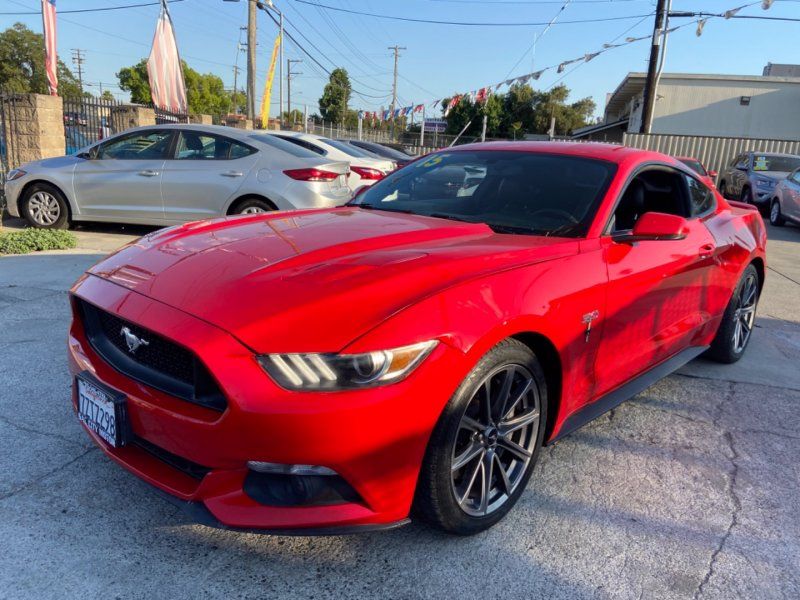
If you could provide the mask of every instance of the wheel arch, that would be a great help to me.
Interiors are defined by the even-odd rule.
[[[274,211],[279,209],[275,202],[261,194],[251,193],[247,193],[239,196],[230,202],[225,213],[227,215],[232,215],[240,204],[248,200],[257,200],[262,201],[270,205]]]
[[[532,331],[523,331],[510,336],[511,338],[521,342],[530,348],[540,362],[545,375],[548,401],[547,408],[547,420],[544,437],[545,444],[549,439],[557,420],[561,403],[563,373],[561,358],[557,349],[553,342],[543,334]]]
[[[765,280],[765,271],[766,267],[763,258],[756,256],[750,262],[756,269],[759,281],[759,297],[763,289],[764,284]]]
[[[76,211],[72,198],[65,191],[62,186],[50,180],[42,178],[38,178],[24,184],[17,197],[17,209],[19,212],[21,217],[24,218],[22,214],[22,202],[30,188],[38,184],[45,184],[54,188],[59,192],[66,201],[68,212],[68,221],[71,221]]]

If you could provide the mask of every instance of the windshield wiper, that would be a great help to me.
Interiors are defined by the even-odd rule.
[[[476,221],[472,221],[459,217],[455,215],[444,213],[440,213],[430,213],[424,216],[431,216],[429,217],[439,218],[457,221],[471,223],[476,223]]]
[[[514,234],[533,235],[542,235],[543,232],[528,228],[488,223],[486,224],[496,233]]]
[[[371,210],[378,210],[380,211],[391,212],[409,214],[417,214],[413,211],[408,209],[388,208],[380,207],[370,204],[353,204],[350,206]]]

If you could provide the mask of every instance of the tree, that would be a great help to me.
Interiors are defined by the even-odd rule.
[[[36,93],[45,94],[49,93],[44,62],[44,36],[34,32],[21,23],[17,23],[0,33],[0,89],[7,91],[21,93]],[[80,97],[80,87],[77,80],[69,69],[62,61],[57,60],[58,94],[64,97]]]
[[[221,78],[211,73],[201,74],[190,67],[182,61],[183,71],[189,109],[189,113],[200,114],[226,114],[230,112],[233,104],[232,95],[225,90],[223,82]],[[122,68],[117,74],[121,89],[131,93],[131,101],[135,103],[148,104],[152,102],[146,60],[142,60],[134,66]]]
[[[115,100],[114,95],[108,90],[104,90],[101,95],[100,98],[103,100],[111,101]]]
[[[516,136],[519,131],[532,130],[534,123],[534,112],[533,105],[534,91],[529,84],[517,84],[511,86],[503,98],[503,124],[506,134],[511,133]]]
[[[550,128],[551,117],[555,117],[555,133],[565,135],[572,131],[589,123],[596,107],[594,101],[587,97],[567,105],[570,91],[565,85],[561,84],[545,92],[534,92],[533,99],[533,125],[532,130],[537,133],[546,133]]]
[[[319,106],[321,115],[324,120],[336,123],[343,123],[347,116],[347,108],[351,95],[351,86],[348,74],[346,70],[342,68],[336,68],[330,74],[329,81],[324,88],[322,97],[319,100]]]

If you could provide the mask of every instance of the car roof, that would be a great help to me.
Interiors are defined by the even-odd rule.
[[[632,158],[648,159],[662,161],[666,159],[670,162],[675,160],[666,155],[656,152],[607,143],[591,142],[530,141],[498,141],[467,144],[444,149],[446,151],[492,150],[558,154],[563,155],[604,160],[609,162],[620,163]]]
[[[212,133],[242,140],[245,140],[255,134],[264,133],[264,130],[245,129],[241,129],[233,127],[218,125],[192,124],[177,123],[167,123],[169,124],[153,125],[144,126],[127,130],[124,133],[141,130],[143,131],[156,129],[163,130],[182,130]]]
[[[745,153],[750,154],[756,154],[761,156],[782,157],[796,158],[800,155],[788,153],[764,152],[750,150]]]

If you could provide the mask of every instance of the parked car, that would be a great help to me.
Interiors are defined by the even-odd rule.
[[[213,126],[167,124],[133,129],[83,148],[73,156],[46,159],[25,164],[9,173],[5,186],[9,214],[26,218],[33,227],[50,228],[64,227],[70,221],[99,221],[165,225],[225,215],[341,205],[350,198],[351,191],[347,184],[349,167],[347,162],[323,157],[280,139],[260,132]]]
[[[735,157],[720,177],[719,190],[726,198],[737,199],[747,203],[755,204],[761,208],[767,208],[770,200],[773,196],[775,188],[779,181],[787,177],[789,173],[800,167],[800,156],[786,154],[746,152]]]
[[[71,289],[73,317],[67,345],[74,386],[71,402],[91,439],[113,460],[173,497],[207,524],[309,533],[381,529],[404,524],[411,513],[448,532],[471,535],[498,522],[524,494],[541,446],[558,440],[701,354],[729,364],[741,358],[749,343],[765,271],[765,226],[758,211],[730,205],[681,163],[662,154],[602,144],[510,142],[461,146],[433,154],[385,177],[344,207],[311,212],[217,220],[154,232],[95,265]]]
[[[770,202],[770,206],[769,219],[772,225],[779,226],[783,226],[787,220],[800,225],[800,167],[778,183],[774,190],[774,194]]]
[[[710,188],[715,189],[716,187],[715,180],[718,174],[716,171],[708,171],[702,163],[702,162],[693,157],[675,157],[680,161],[693,170],[699,175],[701,180],[705,182]]]
[[[397,168],[396,163],[377,156],[340,141],[315,135],[300,132],[282,131],[267,131],[266,133],[285,140],[331,160],[348,161],[350,165],[349,186],[355,190],[361,187],[371,185],[378,181]]]
[[[397,167],[402,167],[414,160],[415,157],[389,146],[379,143],[361,140],[343,139],[337,141],[349,144],[378,156],[391,160],[396,163]]]
[[[73,111],[69,111],[64,113],[63,117],[65,126],[87,126],[87,116],[85,113],[81,113]]]

